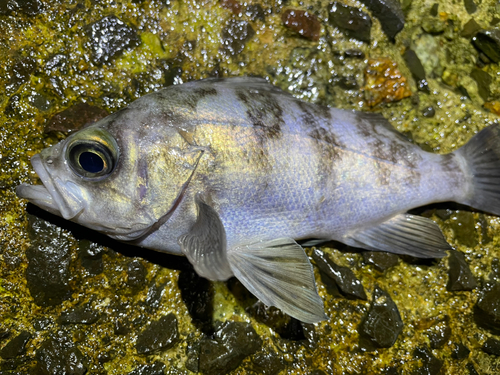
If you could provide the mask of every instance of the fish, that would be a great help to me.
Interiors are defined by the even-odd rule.
[[[305,102],[259,78],[253,77],[228,78],[211,78],[168,87],[139,98],[126,107],[70,135],[65,139],[33,156],[30,161],[42,184],[21,184],[16,189],[17,195],[47,211],[121,241],[145,248],[185,256],[199,275],[210,280],[226,280],[234,276],[262,302],[306,323],[316,323],[327,319],[310,261],[299,241],[311,239],[317,242],[333,240],[361,249],[383,251],[423,258],[442,258],[451,250],[438,225],[431,219],[408,213],[411,209],[437,202],[453,201],[500,216],[500,129],[498,124],[489,126],[480,131],[465,145],[451,153],[441,155],[424,151],[395,130],[381,114],[333,108]]]

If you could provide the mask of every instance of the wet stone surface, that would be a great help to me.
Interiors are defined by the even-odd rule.
[[[481,327],[489,330],[493,333],[499,335],[500,333],[500,284],[496,283],[493,287],[485,292],[474,308],[474,317],[477,325]]]
[[[97,322],[101,317],[101,313],[92,306],[92,302],[88,302],[82,305],[62,312],[59,318],[58,323],[63,324],[93,324]]]
[[[234,56],[240,54],[243,50],[247,42],[252,39],[255,34],[255,32],[251,25],[247,22],[242,20],[230,20],[227,25],[223,29],[221,34],[222,40],[222,49],[229,55]]]
[[[226,374],[239,366],[243,359],[257,352],[262,347],[262,340],[249,323],[237,322],[225,322],[216,331],[213,339],[207,338],[203,338],[200,343],[199,367],[199,371],[208,375],[219,375]]]
[[[10,340],[0,351],[0,357],[4,359],[11,359],[19,356],[25,352],[25,347],[28,341],[31,339],[32,335],[27,331],[23,331]]]
[[[98,65],[108,63],[114,58],[122,53],[125,49],[135,47],[140,43],[140,39],[135,30],[131,27],[115,16],[107,16],[89,26],[88,34],[89,38],[90,48],[92,52],[92,61]]]
[[[28,16],[34,16],[38,14],[43,12],[45,8],[43,2],[40,0],[24,0],[12,1],[2,0],[0,3],[0,15],[12,15],[18,13],[24,14]]]
[[[405,19],[404,14],[401,8],[401,3],[397,0],[359,0],[364,4],[365,4],[375,17],[379,19],[382,29],[389,39],[394,41],[396,36],[403,28],[405,24]]]
[[[152,364],[139,366],[133,370],[134,371],[128,373],[127,375],[164,375],[167,368],[166,365],[159,361],[157,361]]]
[[[177,343],[179,336],[177,319],[175,315],[172,313],[162,317],[158,320],[152,322],[138,336],[136,344],[136,349],[138,354],[148,354],[162,350],[167,350]]]
[[[255,354],[252,361],[253,365],[252,367],[255,372],[259,374],[266,375],[276,375],[280,373],[285,367],[284,361],[279,354],[273,351],[267,352],[260,351]]]
[[[24,84],[28,81],[31,75],[35,70],[37,66],[36,61],[30,57],[26,57],[17,62],[12,68],[9,73],[10,77],[9,81],[5,88],[7,96],[14,93]]]
[[[370,351],[379,348],[389,348],[394,344],[403,328],[403,323],[396,305],[391,298],[388,293],[377,287],[376,287],[372,295],[372,301],[368,312],[358,329],[360,336],[360,346],[366,350]]]
[[[460,360],[464,359],[468,357],[470,353],[470,351],[467,346],[462,343],[459,343],[455,344],[452,350],[452,354],[451,355],[453,359],[457,359]]]
[[[448,259],[448,279],[447,290],[452,291],[469,291],[474,289],[478,286],[475,278],[472,273],[466,261],[463,253],[459,251],[450,251]]]
[[[392,267],[396,266],[399,262],[399,257],[398,255],[386,252],[374,251],[366,251],[362,253],[363,257],[364,263],[373,265],[376,270],[380,272],[384,272]]]
[[[449,323],[449,318],[447,315],[444,320],[434,325],[427,330],[431,349],[440,349],[444,347],[449,341],[451,337],[452,332]]]
[[[495,29],[486,30],[482,30],[476,33],[476,34],[472,39],[474,46],[480,51],[489,59],[493,62],[496,63],[500,62],[500,29],[495,28]]]
[[[482,347],[482,350],[487,353],[490,354],[497,356],[500,356],[500,340],[493,338],[488,338],[485,342]]]
[[[145,267],[140,259],[134,259],[128,263],[127,268],[127,277],[126,282],[130,287],[134,288],[139,289],[144,287],[146,283],[146,275],[147,271]]]
[[[70,243],[62,229],[48,222],[33,216],[29,216],[31,245],[26,254],[29,262],[26,271],[26,279],[31,295],[37,304],[41,306],[52,306],[57,305],[71,296],[72,290],[70,283],[71,274],[70,271],[70,262],[71,258],[70,249]]]
[[[336,265],[328,255],[317,249],[313,250],[313,259],[320,270],[322,272],[328,277],[334,280],[340,291],[343,295],[349,298],[356,299],[366,300],[367,296],[361,283],[355,276],[350,268]]]
[[[404,58],[406,63],[412,74],[412,75],[416,82],[418,90],[429,93],[429,89],[424,68],[417,55],[412,49],[407,49],[404,54]]]
[[[416,375],[438,375],[443,365],[443,361],[437,358],[433,355],[432,351],[427,348],[416,348],[413,353],[414,357],[420,359],[422,365],[418,367],[414,373]]]
[[[318,41],[320,36],[321,26],[320,22],[317,17],[313,14],[303,10],[288,9],[283,12],[281,17],[283,22],[286,27],[295,32],[299,34],[305,38],[314,41]]]
[[[363,12],[356,8],[348,6],[335,1],[329,11],[329,21],[332,25],[337,27],[348,36],[368,43],[370,42],[370,38],[372,22],[370,17],[367,13]]]
[[[478,92],[482,99],[485,101],[489,100],[491,95],[491,90],[490,86],[492,82],[492,78],[490,74],[483,70],[477,68],[473,68],[471,72],[471,76],[476,82],[478,86]]]

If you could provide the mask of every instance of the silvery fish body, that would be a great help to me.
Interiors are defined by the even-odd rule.
[[[388,251],[420,257],[442,257],[449,247],[436,224],[427,218],[406,214],[409,209],[434,202],[456,201],[499,215],[499,126],[486,128],[464,147],[449,155],[436,155],[422,150],[402,137],[379,115],[329,108],[303,102],[257,78],[205,79],[167,88],[141,98],[125,108],[83,129],[32,158],[32,164],[44,185],[19,185],[18,195],[51,212],[122,241],[131,241],[139,246],[186,256],[200,275],[213,280],[224,280],[234,275],[262,301],[306,322],[315,322],[324,319],[323,304],[317,293],[311,266],[303,250],[295,241],[304,239],[335,240],[366,249]]]

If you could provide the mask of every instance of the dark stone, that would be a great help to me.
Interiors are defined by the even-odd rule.
[[[412,75],[416,82],[418,90],[424,92],[429,93],[430,91],[426,77],[424,68],[416,53],[411,49],[407,49],[404,54],[404,58],[409,69]]]
[[[454,359],[462,360],[468,357],[470,353],[470,350],[462,343],[458,343],[457,345],[456,343],[452,351],[451,357]]]
[[[36,61],[29,57],[27,57],[17,62],[12,68],[9,73],[10,78],[8,82],[5,87],[5,93],[8,95],[15,93],[22,85],[28,81],[31,75],[35,70],[37,66]]]
[[[447,286],[447,291],[469,291],[474,289],[477,287],[477,283],[466,261],[463,253],[459,251],[449,251],[448,264],[448,276],[449,278]]]
[[[164,375],[167,368],[165,364],[159,361],[157,361],[152,364],[139,366],[131,372],[130,372],[126,375]]]
[[[89,302],[82,305],[66,311],[62,312],[58,320],[59,324],[93,324],[99,320],[102,315],[92,307],[92,302]]]
[[[31,339],[31,334],[27,331],[22,331],[21,333],[9,341],[0,351],[0,357],[4,359],[11,359],[16,357],[24,353],[26,344]]]
[[[339,81],[338,82],[339,87],[340,87],[345,90],[356,90],[360,89],[355,76],[347,76],[345,77],[340,77]]]
[[[156,284],[154,279],[153,279],[149,286],[148,291],[145,302],[147,306],[151,309],[155,309],[159,307],[163,295],[165,290],[166,282],[158,285]]]
[[[174,314],[171,313],[162,317],[158,320],[154,321],[143,331],[138,336],[136,344],[136,349],[138,354],[149,354],[158,351],[168,349],[176,344],[179,338],[177,320]]]
[[[85,240],[79,240],[79,257],[82,265],[89,273],[89,274],[94,276],[100,274],[104,271],[104,266],[102,256],[106,252],[106,248],[96,243],[83,239]]]
[[[71,256],[70,253],[71,244],[64,231],[58,227],[32,215],[28,215],[29,219],[29,235],[31,244],[26,253],[28,261],[26,272],[27,285],[36,304],[43,306],[52,306],[57,305],[70,297],[72,293],[72,289],[69,284],[71,273],[69,268]]]
[[[334,1],[329,11],[329,21],[332,25],[337,27],[348,36],[368,43],[370,42],[370,38],[372,22],[370,17],[367,13],[363,12],[356,8],[348,6]]]
[[[66,71],[67,64],[68,60],[68,57],[64,54],[54,54],[49,57],[45,63],[44,68],[44,70],[49,71],[55,70],[58,69],[62,71]]]
[[[273,351],[262,351],[254,355],[253,362],[253,368],[256,374],[271,375],[276,375],[285,369],[285,364],[283,359],[280,355]]]
[[[271,306],[267,306],[260,301],[257,301],[256,303],[246,308],[246,312],[259,322],[264,324],[271,328],[284,339],[297,341],[305,339],[302,325],[300,321],[287,315],[275,307]]]
[[[34,319],[33,324],[34,329],[39,332],[47,329],[51,327],[53,323],[54,323],[52,319],[45,317],[42,317]]]
[[[49,119],[44,128],[44,132],[58,131],[68,133],[81,129],[84,125],[93,123],[107,116],[108,112],[106,110],[80,102],[62,111],[57,113]]]
[[[127,279],[126,283],[130,286],[134,288],[144,288],[146,281],[146,275],[147,271],[141,260],[138,259],[134,259],[128,263],[127,270]]]
[[[438,3],[434,3],[430,10],[429,14],[433,17],[436,17],[438,14],[439,5]]]
[[[194,270],[189,269],[181,271],[178,280],[178,286],[181,292],[181,295],[184,302],[192,319],[192,323],[205,334],[212,334],[214,329],[212,320],[213,314],[213,299],[214,293],[212,283],[208,280],[197,275]]]
[[[460,35],[465,38],[470,38],[475,34],[481,29],[480,25],[472,18],[464,25]]]
[[[466,10],[468,14],[472,14],[476,12],[477,10],[477,6],[474,1],[475,0],[464,0],[464,5]]]
[[[221,375],[226,374],[238,367],[244,359],[258,351],[262,345],[262,340],[249,323],[227,321],[222,324],[220,328],[216,331],[213,339],[205,337],[200,341],[200,348],[199,371],[204,374],[211,375]]]
[[[443,365],[443,361],[436,358],[428,348],[418,348],[414,350],[413,355],[417,358],[421,360],[422,364],[423,365],[419,366],[416,372],[413,373],[416,375],[437,375],[441,369]]]
[[[6,0],[2,0],[0,3],[0,15],[10,15],[14,13],[19,13],[24,14],[30,16],[34,16],[41,13],[45,10],[44,4],[39,0],[12,0],[8,1]]]
[[[245,13],[252,21],[256,21],[258,20],[264,22],[265,20],[266,13],[265,11],[260,4],[250,4],[246,6]]]
[[[451,335],[451,329],[449,325],[449,317],[445,317],[448,318],[436,324],[430,328],[428,334],[431,349],[441,349],[447,344],[450,339]]]
[[[344,52],[344,54],[345,58],[349,58],[364,59],[365,57],[365,53],[362,51],[358,49],[349,49]]]
[[[376,286],[372,296],[372,301],[367,315],[363,320],[358,329],[360,336],[360,346],[366,350],[370,351],[379,348],[388,348],[392,346],[403,329],[403,323],[396,305],[392,300],[388,293]]]
[[[396,35],[403,29],[405,22],[404,14],[401,8],[401,3],[397,0],[359,0],[364,4],[365,4],[375,17],[379,19],[383,31],[388,36],[390,40],[394,41]]]
[[[362,285],[351,270],[347,267],[338,266],[332,261],[330,257],[318,249],[314,249],[312,257],[319,269],[329,277],[334,280],[342,294],[349,298],[366,300],[367,298],[366,294]]]
[[[235,20],[231,19],[228,23],[223,29],[221,33],[222,41],[222,49],[227,55],[234,56],[240,54],[243,50],[246,43],[256,34],[252,27],[248,22],[241,20]]]
[[[475,47],[492,61],[496,63],[500,62],[500,29],[493,29],[489,30],[481,30],[471,39]]]
[[[433,118],[435,115],[435,110],[433,106],[428,106],[422,110],[422,115],[427,118]]]
[[[474,317],[477,325],[481,327],[489,330],[496,335],[500,335],[500,284],[496,283],[492,288],[484,293],[482,297],[475,306],[474,311]]]
[[[186,358],[185,366],[189,371],[197,373],[199,372],[199,368],[200,346],[200,341],[190,342],[188,341],[186,350],[186,354],[187,360]]]
[[[399,262],[399,256],[395,254],[386,252],[376,251],[365,251],[361,254],[363,255],[364,262],[368,264],[372,264],[376,270],[380,272],[384,272],[390,268],[396,266]]]
[[[315,15],[303,10],[288,9],[283,12],[281,17],[282,21],[286,27],[302,36],[307,39],[314,41],[318,41],[320,36],[321,24],[319,20]]]
[[[482,350],[487,353],[490,354],[497,356],[500,356],[500,340],[499,340],[492,338],[488,338],[484,344],[483,345]]]
[[[38,109],[41,111],[46,111],[51,108],[52,105],[50,101],[45,95],[38,93],[34,93],[28,96],[28,100],[29,104]]]
[[[479,243],[478,234],[476,230],[476,224],[473,213],[468,211],[464,211],[460,210],[455,213],[454,218],[451,222],[450,226],[453,231],[458,242],[468,247],[474,247]]]
[[[473,364],[469,362],[466,366],[465,366],[469,373],[469,375],[479,375],[475,368]]]
[[[67,374],[76,375],[84,375],[87,371],[87,362],[80,351],[72,341],[70,333],[60,331],[52,335],[41,344],[36,351],[35,358],[37,361],[35,367],[37,375],[63,375]]]
[[[486,72],[482,70],[475,67],[471,72],[471,77],[477,82],[478,88],[478,92],[481,97],[484,101],[489,101],[491,93],[490,86],[492,81],[492,77]]]
[[[140,44],[140,39],[134,28],[126,24],[115,16],[107,16],[90,25],[88,33],[90,46],[92,52],[91,59],[94,64],[99,65],[111,62],[112,59],[120,55],[125,49],[134,47]]]
[[[493,239],[489,232],[489,224],[488,222],[485,214],[480,213],[479,216],[479,222],[481,229],[481,244],[484,245],[490,243]]]

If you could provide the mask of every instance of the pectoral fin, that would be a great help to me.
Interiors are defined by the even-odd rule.
[[[348,236],[344,242],[349,245],[355,246],[371,250],[385,251],[393,253],[408,255],[421,258],[441,258],[446,255],[445,251],[452,249],[445,239],[438,225],[431,220],[423,217],[407,214],[400,214],[376,226],[370,227],[354,233]]]
[[[226,280],[233,275],[226,256],[226,234],[223,224],[215,210],[205,202],[203,196],[197,193],[195,200],[198,210],[198,214],[196,222],[188,233],[179,237],[178,241],[183,252],[193,266],[196,272],[201,276],[211,280]]]
[[[268,241],[260,241],[240,246],[230,250],[228,254],[228,260],[235,275],[245,287],[266,305],[278,307],[285,313],[306,323],[315,323],[327,319],[324,310],[323,302],[317,292],[312,266],[302,247],[289,237]]]

